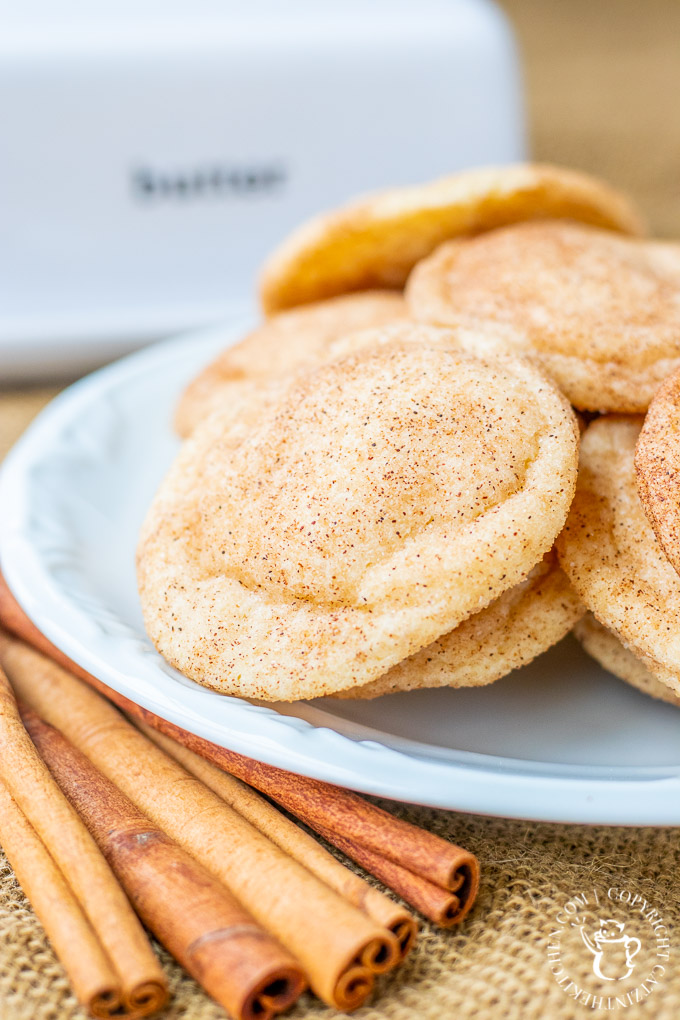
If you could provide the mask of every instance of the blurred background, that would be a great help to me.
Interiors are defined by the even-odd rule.
[[[680,1],[672,0],[503,0],[501,5],[514,26],[521,51],[532,155],[537,159],[571,165],[600,175],[632,193],[647,215],[653,232],[663,237],[680,237],[680,113],[676,99],[680,94]]]
[[[0,169],[0,280],[0,448],[65,381],[152,339],[223,318],[245,308],[255,311],[254,273],[263,255],[302,218],[363,190],[427,179],[467,166],[531,158],[588,170],[633,193],[658,236],[680,236],[680,0],[418,0],[344,0],[340,3],[210,0],[121,0],[116,4],[29,0],[19,6],[5,3],[0,41],[0,96],[5,147]]]

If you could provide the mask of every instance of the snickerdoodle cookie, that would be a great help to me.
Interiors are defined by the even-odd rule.
[[[367,291],[359,294],[352,294],[313,304],[275,316],[260,325],[237,344],[226,349],[191,382],[182,395],[175,414],[175,428],[181,436],[188,436],[200,421],[216,410],[291,372],[300,370],[326,360],[329,345],[337,338],[351,331],[376,326],[407,315],[403,298],[394,291]]]
[[[271,700],[291,700],[328,694],[368,683],[454,627],[523,579],[551,546],[566,517],[575,486],[578,435],[573,412],[559,392],[530,364],[510,357],[484,361],[443,343],[446,331],[404,323],[403,340],[357,352],[299,375],[247,422],[211,415],[187,441],[154,501],[142,532],[138,556],[139,586],[147,631],[162,654],[185,674],[220,691]]]
[[[639,494],[648,518],[666,555],[675,568],[680,574],[680,372],[676,372],[661,385],[650,405],[638,440],[635,459]]]
[[[640,658],[631,651],[610,631],[596,620],[594,616],[588,613],[575,626],[574,633],[586,651],[605,669],[648,695],[680,707],[680,695],[676,693],[665,683],[657,679]]]
[[[317,216],[294,231],[267,260],[262,271],[260,283],[262,305],[267,314],[343,293],[381,287],[402,288],[413,266],[448,238],[473,234],[523,220],[545,218],[565,218],[631,234],[644,233],[644,223],[629,200],[606,183],[576,171],[542,164],[520,164],[468,170],[429,183],[386,190],[354,200],[342,208]]]
[[[637,492],[634,465],[634,452],[641,425],[641,418],[613,416],[598,419],[588,427],[582,438],[580,463],[576,494],[564,530],[557,540],[559,561],[577,593],[594,616],[636,655],[656,678],[676,693],[680,693],[680,631],[676,622],[680,617],[680,578],[666,557],[646,517]]]
[[[680,246],[629,238],[582,224],[547,221],[520,223],[474,237],[447,242],[415,268],[407,286],[407,299],[413,316],[424,321],[453,326],[461,330],[465,347],[482,355],[501,352],[527,355],[544,369],[579,410],[637,412],[645,410],[660,382],[680,364]]]
[[[387,673],[367,685],[344,692],[340,697],[355,698],[372,698],[399,691],[446,686],[459,687],[487,685],[528,663],[564,637],[586,611],[557,563],[555,554],[551,551],[530,573],[527,578],[504,593],[483,610],[471,616],[452,631],[390,669]]]

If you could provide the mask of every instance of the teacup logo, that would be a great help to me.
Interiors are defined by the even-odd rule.
[[[659,910],[641,894],[624,887],[613,886],[609,888],[593,888],[576,892],[556,909],[547,944],[547,962],[553,978],[565,994],[589,1010],[610,1010],[624,1009],[649,997],[663,978],[670,955],[669,931]]]
[[[585,945],[593,955],[592,969],[594,974],[602,980],[611,981],[622,980],[631,976],[635,966],[633,959],[641,950],[641,942],[638,938],[625,933],[625,924],[613,919],[600,920],[600,928],[591,936],[581,924],[581,936]]]

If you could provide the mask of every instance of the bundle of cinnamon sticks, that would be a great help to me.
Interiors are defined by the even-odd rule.
[[[165,978],[135,914],[232,1017],[267,1019],[290,1007],[307,985],[326,1003],[347,1012],[365,1002],[377,976],[396,967],[414,945],[418,925],[408,910],[344,866],[307,832],[270,803],[274,800],[377,877],[428,918],[445,927],[459,922],[470,910],[478,889],[479,867],[473,855],[376,807],[353,793],[250,760],[193,735],[130,702],[69,661],[30,623],[0,576],[0,779],[0,840],[82,1002],[94,1016],[146,1016],[162,1007],[167,997]]]

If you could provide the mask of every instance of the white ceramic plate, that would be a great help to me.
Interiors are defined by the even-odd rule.
[[[680,824],[680,711],[646,697],[601,670],[569,639],[526,668],[485,689],[425,691],[394,695],[371,702],[325,701],[272,706],[258,705],[205,690],[166,666],[145,637],[136,594],[134,556],[137,532],[146,508],[177,447],[170,428],[171,411],[181,387],[216,350],[241,336],[248,323],[243,322],[166,342],[122,360],[71,387],[42,413],[6,460],[0,479],[0,558],[7,581],[32,620],[71,658],[120,692],[158,714],[214,742],[275,765],[367,792],[440,807],[511,817],[594,823]]]

